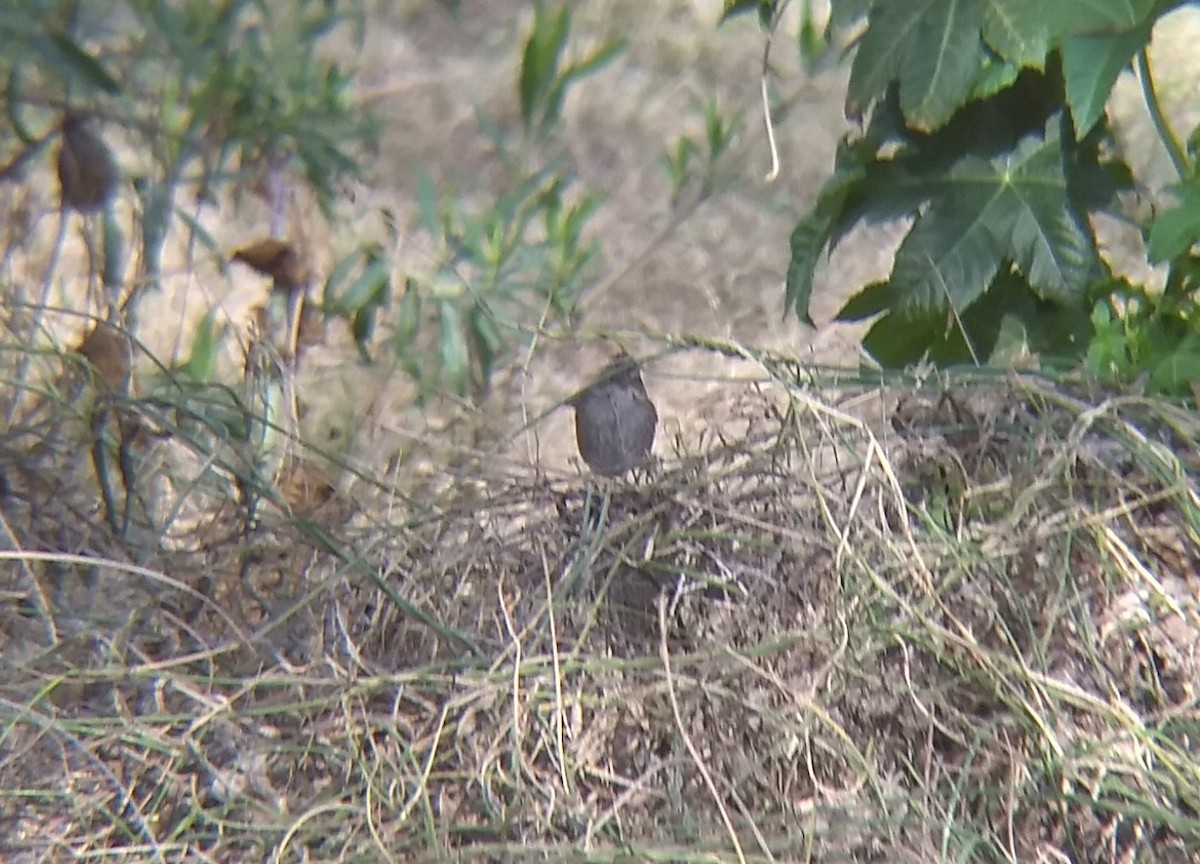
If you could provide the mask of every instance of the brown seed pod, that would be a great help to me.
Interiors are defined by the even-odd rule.
[[[607,366],[593,383],[571,398],[568,403],[574,407],[577,445],[584,460],[595,473],[606,476],[618,476],[647,461],[654,441],[658,417],[656,410],[647,393],[636,361],[623,355]]]
[[[115,195],[118,179],[118,170],[112,153],[97,133],[90,129],[85,118],[77,114],[67,114],[61,124],[62,140],[57,163],[63,209],[72,208],[82,213],[91,213],[104,209]]]
[[[308,283],[309,275],[300,253],[290,242],[276,239],[263,239],[234,252],[231,260],[245,263],[260,274],[272,277],[276,288],[295,290],[303,287]]]
[[[110,324],[99,322],[82,339],[76,350],[82,356],[94,367],[97,379],[114,390],[119,390],[124,387],[130,372],[130,347],[128,339],[119,331]]]
[[[330,481],[329,473],[320,466],[311,461],[295,459],[285,463],[277,482],[282,499],[293,512],[299,514],[311,514],[323,507],[336,496],[337,491]]]

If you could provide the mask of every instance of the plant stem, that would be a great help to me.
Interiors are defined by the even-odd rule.
[[[1138,76],[1146,104],[1153,124],[1160,140],[1166,149],[1180,179],[1184,179],[1190,174],[1187,156],[1170,126],[1163,112],[1153,80],[1147,48],[1143,46],[1137,57]]]

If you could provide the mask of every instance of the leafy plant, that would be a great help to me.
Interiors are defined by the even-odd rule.
[[[409,275],[394,342],[403,363],[425,384],[440,380],[458,394],[485,392],[497,363],[523,338],[531,322],[568,321],[598,253],[597,241],[585,237],[584,228],[600,202],[590,193],[569,193],[566,181],[553,171],[542,170],[476,212],[466,207],[453,192],[439,194],[428,177],[422,177],[420,199],[421,227],[438,242],[441,253],[436,269]],[[424,374],[418,357],[432,345],[438,361],[435,375]]]
[[[705,135],[703,150],[691,135],[682,135],[661,159],[670,181],[672,206],[678,204],[686,187],[695,177],[692,167],[693,156],[703,158],[698,181],[698,197],[703,199],[712,193],[718,162],[723,154],[727,151],[740,123],[723,115],[714,99],[703,105]]]
[[[137,344],[135,319],[139,297],[159,283],[166,240],[175,231],[192,247],[198,243],[225,257],[195,216],[194,202],[261,185],[278,215],[289,184],[306,184],[328,211],[340,180],[357,171],[357,157],[372,140],[375,120],[350,102],[350,77],[321,52],[324,37],[346,24],[362,37],[361,0],[298,0],[280,5],[249,0],[129,0],[94,5],[70,0],[32,0],[0,8],[0,36],[7,48],[0,60],[0,74],[5,81],[0,139],[6,141],[0,180],[23,183],[27,165],[57,142],[61,212],[59,243],[74,212],[83,215],[92,270],[106,290],[98,313],[108,321],[93,326],[76,351],[90,361],[99,356],[95,334],[114,332]],[[279,415],[278,375],[247,371],[265,390],[246,400],[216,380],[224,333],[213,310],[198,323],[187,361],[146,377],[135,401],[124,390],[129,374],[113,375],[93,416],[93,462],[110,524],[119,532],[128,527],[132,445],[149,415],[208,455],[230,440],[241,441],[245,465],[254,465],[267,448],[265,433],[252,441],[251,429],[272,427]],[[6,286],[8,310],[33,309],[32,324],[15,329],[23,346],[9,406],[10,421],[17,411],[51,288],[62,280],[57,249],[50,255],[40,302],[27,302],[16,285]],[[123,161],[137,166],[133,177],[122,177],[108,147],[120,129],[133,155]],[[119,516],[109,477],[113,453],[126,488],[125,510]]]
[[[333,267],[325,284],[324,312],[348,319],[365,359],[381,321],[392,328],[389,343],[401,367],[420,385],[422,397],[443,386],[459,397],[486,394],[496,368],[533,332],[556,323],[570,323],[580,293],[586,285],[599,252],[598,243],[586,235],[586,226],[601,202],[593,192],[575,189],[562,159],[544,156],[542,145],[552,142],[567,90],[614,58],[623,46],[610,41],[575,62],[566,60],[571,39],[570,3],[551,10],[537,2],[531,29],[524,43],[517,85],[523,129],[507,130],[498,119],[477,111],[481,132],[489,138],[507,172],[491,196],[469,204],[452,183],[440,190],[425,171],[418,178],[419,228],[433,240],[437,253],[432,266],[403,274],[404,291],[394,298],[391,275],[401,269],[372,244],[349,253]]]
[[[927,357],[940,362],[986,362],[1002,343],[1002,334],[1021,333],[1049,358],[1090,358],[1093,368],[1123,375],[1174,356],[1194,343],[1197,321],[1190,302],[1195,264],[1190,250],[1200,228],[1200,196],[1188,191],[1196,166],[1161,121],[1158,128],[1181,173],[1180,208],[1158,217],[1148,229],[1153,256],[1171,264],[1170,295],[1161,302],[1139,287],[1121,285],[1101,257],[1089,213],[1119,211],[1116,193],[1132,184],[1129,169],[1113,152],[1104,106],[1119,74],[1136,61],[1151,111],[1162,121],[1145,48],[1155,21],[1182,3],[1177,0],[1098,0],[1088,3],[1017,0],[833,0],[829,30],[867,20],[853,59],[846,101],[847,116],[867,119],[860,135],[841,142],[832,175],[809,212],[792,231],[786,303],[807,324],[818,260],[860,222],[911,219],[887,280],[862,287],[841,309],[840,320],[874,319],[863,345],[882,365],[899,366]],[[774,26],[782,4],[776,0],[726,3],[726,16],[757,10],[764,26]],[[1120,364],[1113,343],[1118,335],[1147,337],[1146,350],[1170,349],[1155,360],[1131,343]],[[1150,376],[1156,383],[1176,380],[1162,372]],[[1181,335],[1163,344],[1167,332]]]
[[[571,25],[570,3],[562,2],[555,11],[548,11],[544,3],[539,0],[534,5],[534,21],[523,51],[518,90],[522,117],[527,132],[543,134],[559,120],[566,90],[571,84],[597,71],[616,57],[625,48],[621,42],[608,42],[577,60],[565,63],[564,56],[568,45]]]
[[[298,171],[328,209],[339,179],[357,171],[356,153],[373,139],[375,120],[350,104],[350,76],[319,53],[322,38],[344,23],[363,27],[358,0],[298,0],[279,8],[248,0],[161,2],[154,0],[125,0],[109,10],[121,18],[120,38],[94,10],[70,0],[38,0],[0,12],[0,35],[13,49],[0,60],[0,74],[9,82],[4,98],[6,123],[23,146],[8,163],[17,166],[57,133],[33,130],[46,126],[47,109],[84,111],[109,124],[131,130],[147,169],[133,178],[141,268],[135,284],[153,284],[160,273],[162,250],[174,218],[183,217],[195,239],[214,247],[213,241],[177,206],[180,191],[192,186],[203,199],[223,188]],[[119,258],[124,240],[107,225],[106,248]]]

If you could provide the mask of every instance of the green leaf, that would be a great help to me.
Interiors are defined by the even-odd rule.
[[[358,249],[344,256],[334,264],[326,278],[324,287],[322,305],[325,311],[332,312],[335,304],[338,291],[345,280],[349,277],[350,273],[362,258],[362,250]]]
[[[1048,2],[1044,0],[1004,0],[1006,5],[1018,11],[1018,15],[1025,17],[1035,17],[1041,21],[1053,38],[1075,35],[1111,35],[1118,34],[1139,26],[1161,9],[1173,4],[1164,4],[1159,0],[1071,0],[1067,2]]]
[[[884,2],[875,4],[871,9],[868,28],[862,39],[852,64],[846,103],[847,116],[861,116],[872,103],[883,96],[889,86],[898,78],[900,69],[908,56],[919,43],[922,16],[933,0],[917,0],[911,3]]]
[[[1179,205],[1157,213],[1151,225],[1149,239],[1149,258],[1154,263],[1164,263],[1191,249],[1200,239],[1200,181],[1193,179],[1184,184],[1169,187],[1166,191],[1172,193],[1179,201]]]
[[[394,333],[394,346],[397,352],[402,352],[411,347],[415,340],[419,329],[422,304],[418,285],[414,279],[408,278],[405,283],[405,289],[401,299],[397,322]]]
[[[534,9],[534,24],[526,43],[521,66],[518,87],[522,119],[527,129],[533,128],[536,110],[545,104],[556,80],[569,26],[569,5],[564,3],[556,13],[547,13],[543,2],[536,2]]]
[[[915,317],[910,317],[888,312],[879,318],[869,329],[862,341],[863,348],[884,368],[904,368],[921,360],[944,329],[944,321],[937,316],[930,315]]]
[[[985,62],[972,85],[970,96],[971,100],[981,100],[994,96],[1008,88],[1015,83],[1020,72],[1020,68],[1014,63],[993,60]]]
[[[370,353],[370,343],[373,337],[377,317],[378,305],[373,304],[361,307],[355,313],[351,321],[351,328],[354,341],[364,363],[369,364],[373,363],[373,359]]]
[[[860,115],[894,83],[898,83],[903,114],[911,127],[927,131],[941,127],[964,102],[984,58],[980,34],[983,21],[981,0],[910,0],[906,2],[879,2],[872,7],[867,30],[853,62],[847,98],[847,114]]]
[[[850,27],[867,16],[870,8],[871,0],[831,0],[829,27],[831,31],[843,30]]]
[[[367,263],[362,273],[341,296],[326,302],[326,311],[332,314],[347,314],[356,313],[368,306],[378,306],[389,294],[391,263],[387,258],[375,253],[367,253]]]
[[[1069,303],[1078,301],[1100,266],[1090,230],[1076,215],[1068,192],[1063,166],[1062,142],[1058,134],[1059,119],[1051,119],[1042,136],[1027,135],[1013,152],[988,161],[969,155],[957,161],[934,188],[934,194],[899,249],[890,279],[899,309],[910,316],[953,308],[961,313],[979,297],[1006,261],[1013,261],[1041,296]]]
[[[103,246],[104,252],[102,282],[108,289],[119,289],[124,283],[125,253],[124,236],[118,220],[110,208],[106,208],[103,215]]]
[[[894,303],[894,292],[889,281],[876,281],[867,284],[849,299],[838,312],[835,320],[842,322],[856,322],[870,318],[886,310]]]
[[[1000,274],[989,289],[989,298],[995,291],[998,307],[994,307],[994,314],[1003,319],[996,349],[993,354],[1006,350],[1011,357],[1024,357],[1032,353],[1041,357],[1044,365],[1057,361],[1073,367],[1085,352],[1092,333],[1091,323],[1083,305],[1075,304],[1066,306],[1041,299],[1032,290],[1021,274],[1011,270]],[[976,307],[972,307],[971,314],[976,314]]]
[[[891,309],[871,327],[862,345],[885,368],[900,368],[925,359],[940,365],[967,363],[980,365],[989,361],[997,346],[1006,311],[1014,305],[1014,292],[1024,289],[1019,280],[1013,280],[1002,274],[984,292],[980,301],[958,314],[928,313],[909,316]]]
[[[1153,19],[1147,19],[1139,26],[1126,32],[1114,35],[1076,35],[1065,38],[1062,44],[1063,67],[1066,95],[1077,137],[1082,139],[1101,117],[1117,78],[1129,65],[1134,55],[1149,42]]]
[[[1051,47],[1049,25],[1039,13],[1041,5],[1017,0],[989,0],[985,4],[982,33],[985,41],[998,55],[1014,65],[1042,70]]]
[[[463,395],[468,392],[470,381],[469,351],[464,336],[464,329],[459,309],[454,303],[448,300],[440,300],[437,305],[437,313],[439,328],[439,344],[438,349],[442,372],[454,394]]]
[[[1193,330],[1181,338],[1151,366],[1148,385],[1152,392],[1179,395],[1188,394],[1191,383],[1200,381],[1200,335]]]
[[[806,70],[811,74],[816,71],[818,62],[826,53],[829,47],[829,42],[825,33],[817,25],[812,6],[813,0],[803,0],[801,11],[801,22],[797,30],[797,45],[799,54]]]
[[[198,324],[194,333],[190,354],[180,370],[193,382],[204,384],[212,382],[215,378],[220,346],[220,329],[217,324],[217,308],[211,308]]]
[[[983,62],[983,50],[980,38],[982,16],[977,0],[945,0],[938,6],[936,16],[931,12],[921,22],[920,43],[899,70],[900,96],[901,109],[910,126],[921,131],[929,131],[942,127],[966,101],[977,73]]]
[[[35,38],[34,44],[50,67],[71,75],[95,88],[111,95],[117,95],[122,92],[119,84],[98,59],[90,54],[67,35],[60,33],[51,33],[44,38]]]
[[[1015,217],[1008,245],[1010,255],[1040,296],[1070,305],[1081,302],[1089,282],[1100,275],[1100,262],[1091,228],[1076,211],[1067,187],[1063,165],[1062,140],[1058,134],[1059,120],[1053,117],[1047,124],[1044,140],[1039,141],[1033,136],[1028,137],[1008,161],[1004,171],[1014,202]]]
[[[865,180],[866,173],[861,164],[846,162],[826,182],[812,210],[795,227],[790,238],[790,257],[785,286],[785,310],[793,310],[799,320],[808,326],[814,326],[810,312],[810,306],[815,269],[826,246],[831,240],[842,219],[847,200]]]
[[[622,40],[616,40],[600,47],[582,59],[568,66],[563,72],[561,78],[564,85],[598,71],[610,63],[627,48],[627,43]]]
[[[990,166],[983,162],[980,167],[981,182],[964,181],[933,204],[927,212],[918,218],[897,252],[889,282],[896,294],[894,308],[908,316],[953,309],[962,312],[984,292],[1005,259],[1005,248],[998,236],[1007,233],[1009,199],[1001,185],[989,181]]]
[[[501,352],[504,342],[491,315],[486,308],[478,305],[472,309],[470,317],[470,334],[472,346],[480,369],[480,377],[483,382],[490,381],[496,359]]]
[[[153,181],[149,181],[139,194],[142,206],[142,245],[141,252],[145,259],[144,268],[153,278],[157,278],[161,271],[161,258],[169,227],[174,190],[170,185]]]

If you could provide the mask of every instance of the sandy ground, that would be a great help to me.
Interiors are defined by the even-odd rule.
[[[571,89],[556,142],[581,187],[601,193],[604,202],[589,226],[604,251],[598,282],[583,301],[583,329],[575,334],[541,336],[513,376],[503,376],[481,412],[452,439],[462,448],[502,453],[511,464],[576,471],[569,410],[550,410],[598,370],[619,345],[649,359],[645,378],[662,416],[658,452],[695,448],[703,432],[720,426],[730,378],[755,375],[755,368],[702,351],[667,353],[662,337],[686,335],[735,341],[790,352],[809,362],[855,364],[858,330],[839,326],[803,327],[782,308],[790,230],[814,199],[832,163],[836,142],[849,128],[841,109],[847,70],[835,67],[814,77],[805,75],[787,24],[772,49],[772,98],[792,107],[776,120],[781,170],[773,184],[764,180],[770,161],[758,90],[764,39],[753,15],[716,27],[722,3],[712,0],[581,0],[575,4],[574,52],[613,38],[629,45],[613,64]],[[475,119],[479,109],[514,134],[519,127],[516,85],[521,41],[533,18],[525,0],[467,0],[457,21],[433,0],[375,1],[365,46],[352,55],[361,79],[361,102],[385,121],[380,151],[368,161],[366,179],[347,188],[345,204],[334,225],[324,223],[310,204],[296,207],[287,233],[305,243],[319,270],[369,239],[384,239],[384,213],[400,228],[394,245],[395,285],[430,262],[430,242],[416,227],[416,179],[423,168],[440,186],[455,185],[467,205],[487,200],[501,181],[497,158]],[[377,474],[440,435],[446,414],[417,406],[405,373],[386,363],[363,367],[346,333],[331,327],[328,344],[309,354],[299,382],[306,434]],[[182,356],[197,318],[215,304],[232,324],[227,366],[236,371],[250,310],[264,295],[261,280],[239,267],[221,268],[219,258],[175,245],[167,293],[147,300],[138,336],[167,359]],[[683,133],[702,138],[702,104],[712,97],[740,130],[718,169],[717,194],[663,235],[673,216],[661,156]],[[1176,14],[1157,33],[1154,58],[1168,110],[1185,131],[1196,118],[1197,88],[1192,47],[1200,36],[1200,13],[1190,9]],[[825,322],[853,289],[887,272],[898,229],[854,234],[817,276],[815,319]],[[1120,85],[1112,110],[1139,176],[1160,184],[1170,168],[1150,129],[1136,84],[1131,77]],[[247,197],[239,207],[195,212],[227,251],[266,231],[263,203]],[[1106,243],[1117,258],[1140,242],[1133,232],[1106,225]],[[86,272],[81,243],[69,232],[61,261],[64,271]],[[48,245],[53,237],[49,220],[42,220],[30,246]],[[63,318],[63,344],[70,344],[81,319]],[[15,278],[37,279],[42,264],[32,260]],[[53,184],[45,184],[42,203],[52,212]]]

